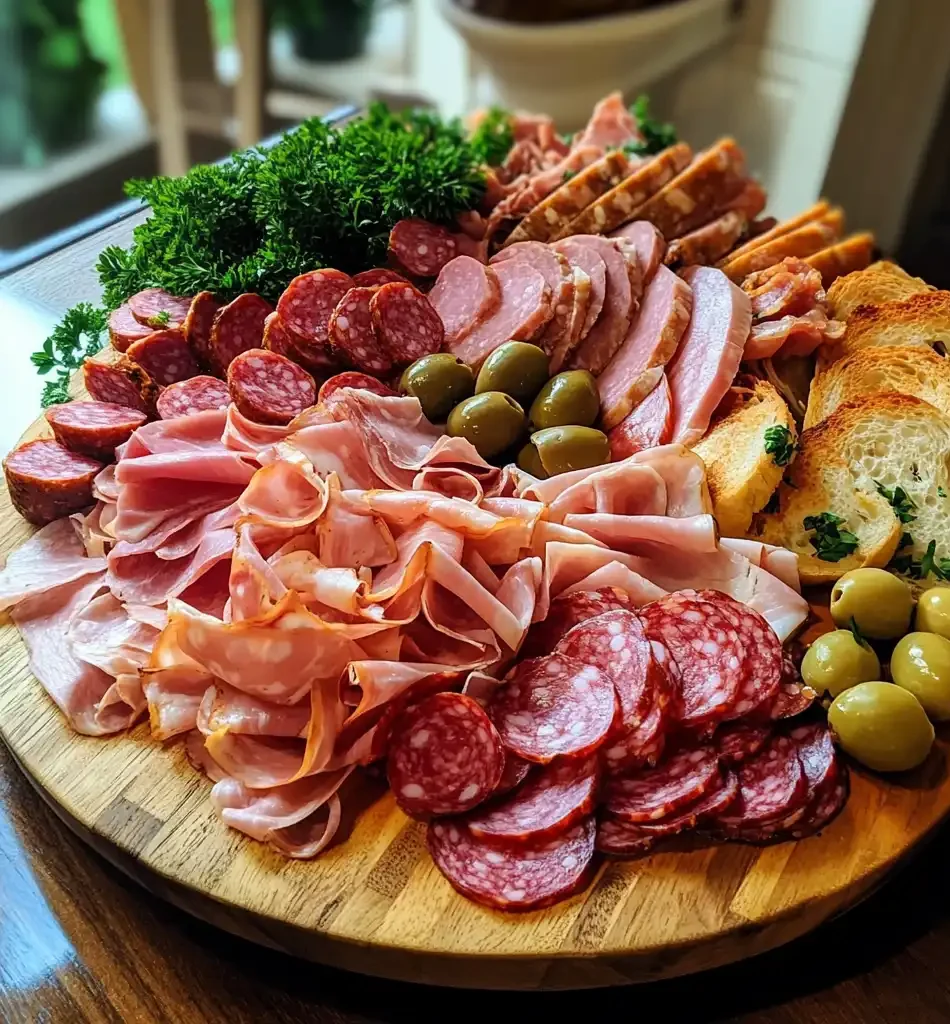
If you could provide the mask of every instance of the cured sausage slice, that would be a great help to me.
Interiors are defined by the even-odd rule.
[[[407,814],[417,817],[456,814],[469,810],[489,797],[497,787],[504,768],[505,753],[499,736],[486,713],[476,701],[458,692],[437,693],[404,711],[395,724],[390,742],[387,772],[395,800]]]
[[[672,241],[668,247],[665,259],[666,265],[675,268],[693,265],[713,265],[728,253],[747,230],[748,220],[746,215],[736,210],[728,210],[710,222]]]
[[[165,386],[198,375],[201,371],[181,328],[156,331],[130,345],[127,356],[142,368],[157,385]]]
[[[716,731],[715,738],[722,762],[727,765],[739,765],[757,754],[764,746],[771,736],[771,730],[768,725],[744,722],[732,722],[721,727]]]
[[[114,364],[107,364],[91,359],[86,359],[83,364],[84,386],[92,398],[98,401],[122,405],[139,410],[150,416],[153,412],[160,389],[139,366],[124,359]]]
[[[2,462],[12,505],[29,522],[41,526],[86,508],[94,503],[92,491],[93,480],[103,467],[101,462],[71,451],[54,439],[39,439],[19,445]]]
[[[144,326],[133,316],[129,305],[126,303],[111,312],[108,323],[109,334],[112,345],[118,352],[125,352],[133,342],[150,334],[154,328]]]
[[[340,363],[352,366],[367,374],[388,374],[393,369],[393,361],[377,336],[373,321],[370,304],[378,288],[354,287],[343,296],[330,318],[329,329],[329,343],[333,354]]]
[[[171,419],[200,412],[227,407],[230,402],[230,398],[227,385],[217,378],[203,375],[173,384],[163,390],[157,401],[157,414],[162,419]]]
[[[273,310],[273,306],[256,293],[244,293],[218,311],[213,320],[210,344],[210,357],[213,368],[222,377],[226,375],[231,362],[238,354],[262,346],[265,319]]]
[[[295,337],[295,345],[300,352],[308,369],[317,369],[334,365],[328,345],[329,321],[340,300],[355,284],[349,275],[334,269],[321,269],[300,275],[293,279],[278,300],[277,309],[284,324]]]
[[[356,389],[367,390],[375,394],[386,397],[396,396],[396,392],[385,383],[367,374],[347,371],[328,378],[320,387],[318,397],[319,402],[326,401],[334,392],[347,387]]]
[[[201,368],[206,371],[212,369],[211,348],[211,338],[213,323],[221,304],[210,291],[202,291],[194,297],[183,326],[186,339],[196,360]]]
[[[598,823],[595,844],[597,850],[602,853],[619,857],[634,857],[650,852],[659,840],[658,836],[647,834],[638,826],[608,817],[603,817]]]
[[[494,796],[499,796],[517,789],[526,779],[532,767],[531,763],[524,760],[510,752],[506,752],[505,765],[501,778],[496,788]]]
[[[378,287],[390,283],[409,283],[403,275],[387,268],[372,268],[352,276],[354,285],[358,287]]]
[[[135,430],[148,421],[145,413],[123,405],[93,401],[77,401],[52,407],[46,411],[46,417],[57,440],[71,451],[105,462],[114,461],[116,447],[126,442]]]
[[[148,288],[133,295],[126,301],[131,313],[138,322],[153,329],[180,327],[185,321],[192,302],[191,298],[174,296],[160,288]]]
[[[847,767],[842,762],[836,762],[835,770],[830,774],[829,778],[808,804],[803,814],[791,829],[789,834],[791,838],[800,839],[817,834],[832,821],[843,808],[847,801],[849,790],[849,779]]]
[[[620,461],[638,452],[669,443],[672,434],[673,418],[672,400],[669,383],[664,372],[654,390],[616,426],[609,430],[608,435],[612,461]]]
[[[808,793],[808,781],[798,754],[798,744],[788,736],[776,735],[758,755],[738,767],[737,771],[740,788],[739,796],[729,812],[716,818],[716,825],[728,835],[775,823],[803,805]]]
[[[588,881],[594,851],[595,825],[591,817],[541,845],[499,849],[477,838],[460,822],[436,822],[430,825],[427,840],[428,848],[437,867],[458,892],[480,904],[508,911],[527,911],[549,906],[578,892]]]
[[[261,347],[267,350],[296,361],[297,354],[292,333],[287,329],[280,318],[280,314],[276,310],[267,316],[264,322],[263,338]]]
[[[768,717],[774,720],[794,717],[806,711],[818,697],[817,692],[803,683],[799,669],[789,651],[783,651],[781,678],[778,691],[768,711]]]
[[[575,626],[603,613],[619,609],[629,608],[631,604],[630,596],[618,588],[609,587],[594,591],[579,591],[556,598],[552,601],[546,618],[530,627],[520,651],[521,657],[532,658],[550,654],[563,637]]]
[[[612,239],[622,240],[636,251],[639,261],[643,280],[645,285],[652,280],[665,255],[666,243],[662,235],[652,223],[640,220],[625,224],[608,235]]]
[[[410,273],[419,277],[435,277],[449,261],[456,257],[458,250],[456,239],[447,229],[421,219],[407,218],[396,223],[390,233],[389,250],[401,266],[405,267]]]
[[[442,270],[428,296],[430,302],[443,323],[446,346],[456,345],[497,311],[501,302],[501,294],[498,279],[493,269],[468,256],[461,255],[449,262]]]
[[[519,664],[510,680],[499,686],[489,702],[488,711],[507,748],[526,760],[544,764],[559,756],[581,756],[592,752],[602,745],[610,730],[617,712],[617,701],[611,677],[602,669],[555,653],[544,658],[533,659]]]
[[[718,752],[711,746],[677,752],[657,767],[643,770],[635,774],[612,779],[607,788],[606,809],[613,816],[629,822],[650,822],[669,817],[679,810],[697,801],[714,788],[721,777],[719,766]]]
[[[251,349],[235,357],[228,368],[228,392],[238,411],[254,422],[266,424],[285,425],[316,401],[316,387],[313,377],[295,363],[283,356],[263,349]]]
[[[440,351],[444,341],[444,328],[440,317],[427,298],[409,283],[391,283],[380,287],[370,298],[372,322],[378,340],[394,366],[403,367],[426,355]]]
[[[571,266],[574,285],[574,294],[568,334],[554,349],[551,355],[550,366],[560,368],[581,339],[592,299],[592,281],[590,276],[578,266]]]
[[[596,756],[583,759],[573,759],[549,765],[541,770],[513,796],[484,810],[480,810],[467,818],[467,824],[472,835],[500,845],[529,843],[536,844],[561,834],[577,821],[587,816],[594,808],[599,773]]]

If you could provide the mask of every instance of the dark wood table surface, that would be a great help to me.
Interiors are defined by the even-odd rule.
[[[0,1024],[179,1024],[190,1023],[354,1024],[371,1021],[426,1024],[461,1016],[467,1020],[576,1020],[759,1024],[916,1024],[950,1023],[950,829],[946,828],[900,872],[862,905],[794,944],[742,964],[690,978],[625,989],[546,994],[453,991],[384,982],[323,968],[236,940],[174,909],[133,883],[87,847],[45,806],[0,742]],[[56,316],[79,299],[97,300],[94,257],[108,243],[128,244],[133,217],[0,280],[0,296]],[[15,324],[4,323],[5,334],[15,334]]]

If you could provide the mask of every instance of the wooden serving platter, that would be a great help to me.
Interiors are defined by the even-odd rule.
[[[457,895],[432,864],[424,845],[425,827],[404,817],[380,782],[366,778],[344,804],[345,820],[337,843],[312,863],[289,861],[226,827],[215,815],[207,795],[211,785],[187,764],[180,743],[163,746],[151,740],[145,724],[122,736],[99,740],[74,734],[28,668],[26,649],[8,618],[0,626],[0,734],[36,787],[71,826],[121,869],[184,910],[245,938],[334,966],[394,979],[467,987],[538,989],[604,986],[673,977],[737,961],[793,940],[861,899],[925,838],[950,810],[946,746],[939,742],[924,768],[895,782],[852,772],[852,795],[845,810],[820,837],[768,847],[688,844],[634,861],[607,860],[587,890],[553,908],[516,916],[484,909]],[[4,557],[30,536],[31,528],[12,510],[5,487],[0,494],[0,554]],[[45,421],[39,420],[26,436],[42,435]]]

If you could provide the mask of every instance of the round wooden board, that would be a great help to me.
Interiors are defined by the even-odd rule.
[[[74,734],[29,670],[26,649],[8,618],[0,628],[0,734],[41,792],[76,830],[119,866],[154,891],[205,920],[250,939],[307,958],[367,974],[439,985],[530,989],[604,986],[667,978],[726,964],[767,950],[798,937],[862,898],[944,817],[950,807],[945,748],[941,743],[915,777],[894,782],[852,773],[852,796],[845,810],[821,836],[761,849],[742,845],[686,846],[634,861],[606,860],[587,890],[555,907],[520,916],[486,910],[457,895],[432,864],[424,845],[425,827],[404,817],[381,784],[366,778],[344,803],[351,815],[334,846],[313,862],[289,861],[223,825],[211,810],[208,782],[187,765],[180,743],[163,746],[151,740],[146,724],[123,736],[100,740]],[[12,511],[5,488],[0,496],[2,557],[26,540],[32,529]],[[42,434],[42,420],[27,435]]]

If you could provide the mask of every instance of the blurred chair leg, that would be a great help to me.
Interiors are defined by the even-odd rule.
[[[233,0],[236,42],[240,57],[240,72],[235,89],[235,112],[237,120],[237,145],[242,148],[257,145],[264,133],[264,113],[267,70],[267,48],[268,44],[264,6],[262,0]]]
[[[152,64],[152,49],[150,39],[150,14],[147,3],[143,5],[142,0],[114,0],[119,28],[122,36],[127,68],[135,91],[144,110],[149,124],[154,125],[156,118]]]
[[[160,172],[165,175],[178,176],[185,174],[189,168],[187,129],[176,40],[174,0],[148,0],[150,31],[147,42],[151,50],[152,77]]]

